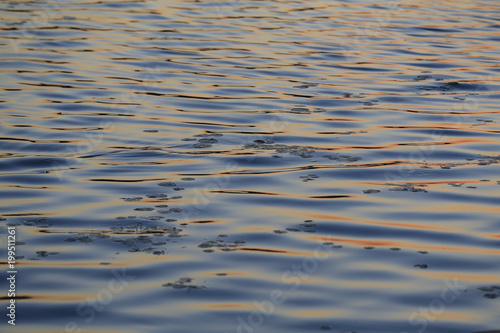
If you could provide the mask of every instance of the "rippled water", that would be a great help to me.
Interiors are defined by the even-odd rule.
[[[1,197],[1,263],[7,268],[7,226],[15,226],[17,234],[17,326],[9,325],[3,315],[1,332],[239,332],[470,332],[500,330],[500,223],[499,216],[500,3],[496,1],[397,1],[393,2],[329,1],[130,1],[61,0],[1,2],[1,11]],[[2,281],[2,308],[8,304],[6,279]]]

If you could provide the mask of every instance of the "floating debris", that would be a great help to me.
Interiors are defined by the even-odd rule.
[[[238,246],[245,243],[245,241],[238,240],[234,241],[228,241],[226,242],[225,240],[218,238],[220,239],[206,241],[198,245],[198,247],[206,249],[211,248],[217,248],[223,251],[227,252],[232,251],[236,251]],[[206,252],[213,252],[213,250],[211,251],[203,251]],[[225,236],[227,235],[222,235]]]
[[[198,140],[199,143],[205,143],[212,144],[220,142],[216,139],[212,138],[203,138]]]
[[[327,159],[344,163],[349,163],[358,161],[362,159],[361,157],[357,156],[343,154],[339,155],[340,154],[335,155],[327,154],[322,156],[323,158],[327,158]]]
[[[304,180],[302,181],[305,182],[312,181],[318,178],[320,177],[314,174],[308,174],[310,175],[300,176],[298,177]]]
[[[316,228],[316,225],[313,220],[305,220],[304,223],[300,224],[299,223],[299,227],[288,227],[287,226],[286,231],[295,232],[302,232],[315,233],[316,231],[315,226]],[[274,232],[279,233],[280,233],[275,230]]]
[[[178,213],[183,211],[183,209],[179,208],[171,208],[167,210],[158,210],[157,212],[161,214],[167,214],[174,213]]]
[[[52,225],[48,223],[49,219],[50,218],[45,217],[42,217],[38,218],[24,221],[23,220],[22,225],[29,226],[35,226],[39,228],[48,228],[52,226]],[[21,223],[15,222],[11,222],[6,224],[8,226],[19,226],[22,224]]]
[[[197,285],[191,284],[192,280],[192,279],[188,277],[184,277],[172,283],[166,283],[161,286],[164,287],[169,287],[175,289],[187,289],[188,292],[193,289],[197,289],[208,288],[205,286],[201,285]]]
[[[260,144],[272,144],[275,142],[272,140],[263,140],[257,139],[259,140],[254,140],[253,142]]]
[[[433,76],[429,75],[425,74],[427,75],[419,75],[415,78],[412,80],[417,81],[421,81],[426,80],[430,78],[433,78],[431,77]]]
[[[36,254],[40,257],[46,257],[50,255],[55,255],[59,254],[59,252],[55,252],[41,251],[36,251]]]
[[[74,242],[79,241],[85,243],[87,243],[92,242],[92,238],[88,235],[84,234],[82,235],[78,235],[74,237],[69,237],[64,239],[64,241],[69,242]]]
[[[368,194],[372,194],[381,192],[379,191],[381,190],[373,189],[365,189],[367,190],[363,190],[363,193]]]
[[[168,197],[168,195],[164,194],[150,194],[146,195],[147,198],[156,199],[163,199]]]
[[[304,89],[308,89],[310,87],[315,87],[319,85],[316,83],[304,83],[298,86],[294,86],[293,88]]]
[[[296,108],[292,108],[291,111],[293,113],[305,114],[306,113],[311,113],[311,112],[308,108],[298,107],[294,107]]]
[[[277,154],[287,153],[294,156],[298,156],[304,158],[312,158],[315,151],[312,147],[300,146],[290,146],[282,144],[270,144],[263,142],[265,143],[260,143],[256,142],[250,143],[243,146],[244,149],[274,150]],[[262,141],[264,140],[259,140]]]
[[[417,87],[417,89],[427,91],[450,91],[455,89],[459,87],[461,85],[457,82],[449,82],[444,85],[438,86],[421,86]]]
[[[199,142],[197,143],[192,145],[193,148],[208,148],[212,147],[212,144],[210,143],[203,142]]]
[[[176,187],[177,185],[175,183],[171,182],[162,182],[158,184],[158,186],[171,187]]]
[[[155,209],[151,207],[137,207],[139,208],[134,208],[135,211],[152,211]]]
[[[422,188],[413,186],[409,184],[404,184],[395,187],[389,188],[389,191],[399,191],[418,192],[426,192],[428,191]],[[417,185],[422,187],[427,185]]]
[[[207,241],[203,243],[202,242],[199,246],[198,244],[198,247],[203,248],[207,248],[214,247],[218,245],[218,242],[216,241]]]
[[[495,299],[500,297],[500,286],[493,285],[491,286],[484,286],[476,288],[479,290],[487,293],[483,294],[483,297],[491,299]]]
[[[147,220],[152,221],[157,221],[162,219],[165,217],[159,216],[150,216],[146,217]]]
[[[140,201],[144,198],[140,197],[132,197],[128,198],[120,198],[123,200],[127,202],[135,202]]]

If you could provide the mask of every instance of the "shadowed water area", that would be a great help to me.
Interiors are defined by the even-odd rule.
[[[1,135],[0,140],[0,263],[7,272],[7,227],[16,229],[16,326],[7,324],[8,284],[3,274],[0,332],[173,333],[282,333],[297,332],[420,333],[500,331],[500,173],[500,76],[500,3],[496,1],[266,1],[53,0],[2,2],[0,6]]]

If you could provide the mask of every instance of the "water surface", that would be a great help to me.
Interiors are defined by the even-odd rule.
[[[423,333],[500,331],[500,226],[499,213],[500,7],[498,1],[399,1],[386,3],[355,1],[128,1],[63,0],[1,2],[1,149],[0,170],[1,264],[7,270],[7,226],[17,228],[17,326],[8,325],[5,315],[0,324],[2,332],[177,333],[208,332],[330,332]],[[9,302],[4,279],[2,307]]]

